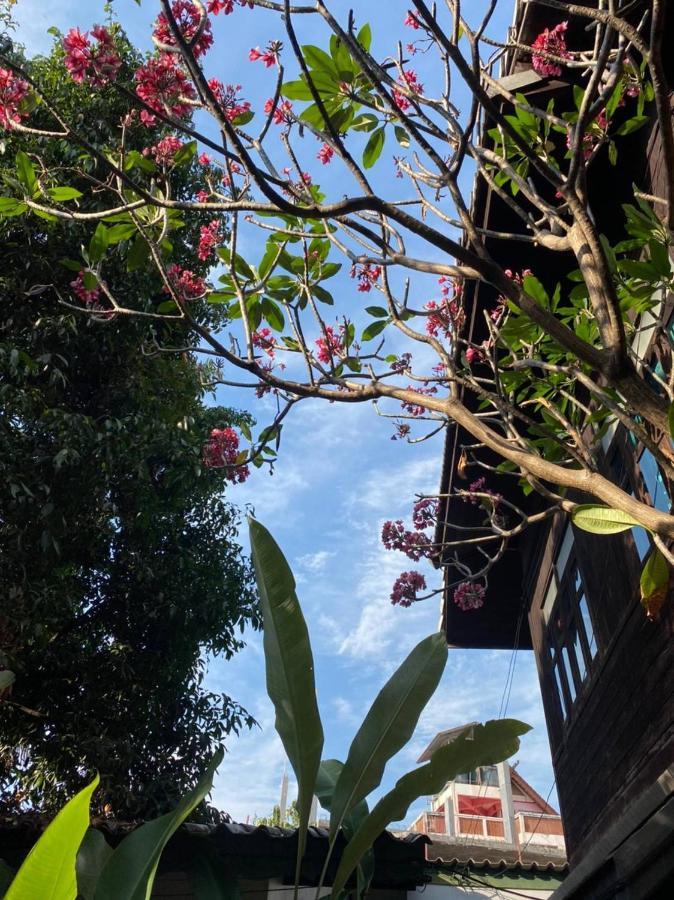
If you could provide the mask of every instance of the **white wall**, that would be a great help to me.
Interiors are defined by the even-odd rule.
[[[521,888],[511,891],[498,888],[483,887],[478,885],[471,887],[460,887],[449,885],[436,885],[428,885],[424,888],[408,892],[406,900],[487,900],[502,900],[522,900],[522,895],[543,900],[552,896],[553,890],[533,890],[529,888]]]

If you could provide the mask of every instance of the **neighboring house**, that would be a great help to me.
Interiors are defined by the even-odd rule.
[[[649,620],[639,602],[639,572],[652,547],[644,531],[601,537],[574,529],[563,515],[516,538],[491,573],[484,607],[465,613],[446,594],[442,619],[450,647],[532,649],[536,657],[571,873],[554,898],[650,898],[674,896],[674,597],[671,588],[657,619]],[[659,195],[663,166],[658,131],[645,127],[625,140],[617,169],[598,157],[587,185],[600,228],[612,242],[621,238],[624,219],[620,204],[631,200],[632,184]],[[605,435],[600,465],[625,487],[662,510],[670,510],[672,494],[650,453],[620,427]],[[567,273],[574,268],[573,261],[517,241],[488,241],[492,256],[516,272],[528,268],[552,285],[559,280],[568,290]],[[522,54],[507,57],[501,76],[506,84],[545,104],[549,96],[569,99],[571,87],[564,79],[540,79]],[[543,3],[517,4],[513,35],[521,44],[530,44],[539,32],[569,17],[569,33],[582,34],[578,21]],[[473,210],[478,226],[496,231],[517,231],[521,226],[506,205],[479,180],[473,194]],[[467,534],[453,528],[478,525],[479,509],[454,498],[442,502],[436,540],[442,546]],[[461,447],[474,441],[457,427],[448,431],[440,495],[468,485],[461,478]],[[466,306],[475,310],[472,340],[480,341],[480,310],[492,308],[496,298],[487,287],[467,291]],[[540,501],[536,495],[525,500],[507,477],[496,474],[489,486],[532,512]],[[653,357],[670,365],[670,351],[649,332],[641,332]],[[470,567],[471,553],[462,550],[461,560]]]
[[[407,831],[425,833],[431,841],[425,848],[432,882],[422,889],[425,897],[430,893],[431,900],[447,900],[466,896],[515,897],[508,890],[524,890],[528,896],[547,897],[562,883],[568,870],[561,819],[554,809],[528,784],[515,768],[504,762],[496,766],[489,766],[458,776],[447,784],[431,801],[431,810],[421,813],[409,826]],[[450,742],[470,725],[437,734],[417,762],[425,762],[438,747]]]

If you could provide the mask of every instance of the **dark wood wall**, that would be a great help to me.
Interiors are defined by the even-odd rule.
[[[591,670],[566,722],[562,718],[552,673],[541,608],[551,573],[552,563],[565,522],[561,520],[552,527],[542,544],[533,585],[529,620],[541,684],[569,858],[573,867],[594,844],[605,828],[614,823],[630,803],[674,761],[674,590],[670,592],[657,621],[650,621],[638,600],[638,559],[630,536],[600,537],[575,530],[575,546],[584,579],[599,648]]]

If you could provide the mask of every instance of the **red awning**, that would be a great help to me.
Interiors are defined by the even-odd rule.
[[[488,817],[501,817],[501,805],[499,799],[466,795],[459,795],[458,800],[459,810],[459,814],[472,815],[476,815]]]

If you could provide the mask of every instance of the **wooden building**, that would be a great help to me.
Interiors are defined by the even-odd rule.
[[[674,593],[671,589],[657,620],[648,620],[639,601],[639,573],[652,545],[642,529],[605,538],[576,530],[562,513],[550,522],[527,531],[512,542],[490,575],[485,606],[465,613],[445,596],[442,621],[451,647],[533,649],[537,663],[571,872],[554,898],[674,897]],[[588,187],[609,241],[620,239],[624,218],[620,205],[631,200],[633,182],[657,195],[662,172],[659,135],[656,126],[638,131],[624,141],[619,169],[597,158]],[[618,427],[603,438],[600,464],[619,484],[663,510],[670,511],[672,487],[664,482],[652,455]],[[490,253],[507,268],[545,273],[545,280],[563,282],[574,261],[521,242],[502,240],[490,242]],[[500,75],[506,84],[541,102],[572,90],[565,78],[541,79],[523,54],[513,54]],[[559,11],[539,3],[518,3],[512,32],[520,43],[530,44],[540,31],[568,17],[570,34],[579,24]],[[510,209],[479,180],[473,194],[473,211],[478,224],[495,231],[516,232],[522,227]],[[455,498],[442,503],[436,540],[443,545],[461,536],[454,526],[478,525],[480,510]],[[462,446],[472,440],[457,427],[448,430],[440,494],[461,486],[459,461]],[[507,477],[495,475],[489,486],[522,506],[520,492]],[[482,286],[468,297],[467,308],[490,309],[497,298]],[[639,339],[652,342],[647,351],[656,357],[660,351],[652,334],[645,330]],[[480,341],[480,315],[476,315],[472,340]],[[528,511],[536,511],[539,500],[536,496],[526,499]],[[461,551],[463,561],[470,565],[470,552]],[[485,462],[499,462],[485,453]]]

